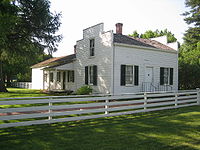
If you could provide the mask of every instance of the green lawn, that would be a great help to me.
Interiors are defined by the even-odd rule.
[[[0,92],[0,98],[4,98],[15,97],[30,97],[43,96],[47,96],[49,95],[41,92],[43,91],[39,90],[28,89],[16,88],[7,88],[8,92],[6,93]]]
[[[200,149],[200,106],[191,107],[147,113],[142,113],[117,117],[96,119],[81,121],[61,123],[54,124],[40,125],[21,127],[2,129],[0,129],[0,149],[3,150],[75,150],[196,150]]]

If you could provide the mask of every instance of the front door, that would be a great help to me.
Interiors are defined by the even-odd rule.
[[[153,91],[153,86],[152,88],[153,84],[152,86],[153,80],[153,67],[146,67],[145,74],[145,80],[144,87],[146,92],[150,92]]]
[[[63,85],[63,90],[65,90],[66,86],[66,72],[64,70],[63,75],[63,83],[62,81]]]
[[[152,83],[153,81],[153,67],[146,67],[145,74],[145,82],[147,82]]]

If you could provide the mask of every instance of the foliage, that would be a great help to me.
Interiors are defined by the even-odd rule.
[[[96,150],[100,149],[103,150],[130,150],[134,149],[139,150],[187,150],[194,150],[200,149],[200,145],[199,141],[200,137],[200,131],[199,127],[200,123],[200,106],[194,106],[192,107],[188,107],[177,109],[161,111],[120,116],[106,118],[102,118],[78,121],[41,125],[34,125],[30,126],[9,128],[1,129],[0,136],[0,142],[1,150],[13,150],[11,149],[20,150],[25,149],[38,150],[42,149],[55,150],[66,150],[64,149],[76,150],[80,149],[85,150],[91,149]]]
[[[186,44],[188,44],[192,46],[192,48],[196,48],[197,44],[200,40],[200,1],[198,0],[186,0],[185,3],[186,7],[189,7],[190,9],[184,13],[183,14],[185,17],[185,22],[189,25],[191,25],[187,31],[186,31],[184,39]]]
[[[19,88],[8,88],[7,87],[8,91],[7,93],[0,92],[0,98],[4,98],[15,97],[33,97],[46,96],[50,96],[46,94],[45,94],[40,90],[27,89]]]
[[[0,91],[2,91],[4,85],[3,82],[3,74],[6,69],[2,69],[2,65],[14,65],[16,69],[19,59],[24,61],[22,62],[30,62],[26,66],[26,68],[31,61],[33,64],[33,58],[37,58],[39,56],[44,54],[44,50],[46,49],[50,55],[57,50],[57,42],[61,41],[61,36],[55,34],[58,30],[60,26],[60,14],[54,14],[50,12],[50,4],[49,0],[29,0],[31,1],[23,0],[1,0],[0,3],[0,46]],[[23,63],[19,63],[19,64],[23,66]]]
[[[186,6],[190,8],[190,9],[187,13],[186,11],[183,15],[187,18],[184,19],[188,25],[192,25],[194,27],[189,27],[189,28],[184,35],[184,43],[181,45],[179,59],[179,87],[182,89],[194,89],[198,87],[200,87],[200,76],[199,78],[200,72],[200,10],[200,1],[196,0],[186,0]]]
[[[77,88],[76,94],[79,95],[87,95],[92,93],[92,88],[90,86],[86,85],[87,86],[83,86],[78,89]]]
[[[133,34],[128,35],[134,37],[138,38],[142,38],[146,39],[158,37],[166,35],[167,37],[167,42],[169,43],[176,42],[177,40],[174,35],[175,34],[173,34],[169,31],[167,29],[163,30],[160,30],[162,31],[156,30],[155,31],[149,30],[142,34],[140,34],[136,31],[133,32]]]

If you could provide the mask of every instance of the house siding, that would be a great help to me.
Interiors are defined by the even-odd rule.
[[[43,89],[43,72],[42,68],[33,68],[32,71],[32,89]]]
[[[75,71],[76,76],[75,81],[76,79],[77,88],[81,87],[81,86],[85,85],[85,66],[87,66],[96,65],[98,74],[97,81],[97,86],[90,85],[94,89],[94,93],[109,93],[111,92],[111,88],[112,60],[112,35],[113,35],[112,31],[104,32],[103,29],[103,24],[99,24],[97,25],[83,30],[83,39],[76,42],[76,57],[77,59],[75,63],[76,73]],[[90,39],[95,39],[95,54],[94,56],[90,56],[90,47],[89,43]]]
[[[115,45],[114,51],[115,49],[114,74],[114,94],[127,93],[132,93],[141,92],[142,88],[142,82],[145,82],[145,71],[146,67],[153,67],[153,83],[156,87],[160,82],[160,67],[174,68],[173,79],[174,79],[172,87],[173,87],[173,91],[178,89],[178,61],[177,56],[178,58],[178,53],[174,52],[174,53],[158,51],[154,51],[149,49],[141,49],[132,47],[116,46]],[[122,64],[129,65],[135,65],[139,66],[139,84],[138,86],[132,85],[134,86],[121,86],[120,83],[120,67]]]
[[[57,71],[61,71],[61,81],[63,81],[63,72],[66,71],[66,76],[65,89],[75,91],[79,88],[85,85],[85,66],[97,66],[97,85],[91,85],[94,93],[114,94],[133,93],[142,92],[142,85],[145,80],[145,73],[148,67],[152,67],[153,77],[153,85],[158,87],[160,80],[160,67],[173,68],[173,81],[172,90],[178,90],[178,52],[174,50],[170,49],[166,50],[162,50],[151,47],[143,47],[146,45],[131,45],[131,43],[124,44],[119,41],[114,43],[113,39],[116,34],[113,34],[113,31],[104,32],[104,28],[103,23],[101,23],[83,30],[83,39],[76,42],[76,50],[75,48],[76,56],[72,62],[52,68],[49,72],[49,70],[44,70],[44,73],[47,73],[47,82],[43,83],[43,75],[42,68],[34,70],[33,71],[33,86],[38,89],[45,89],[50,90],[59,89],[63,89],[63,82],[57,82],[56,79]],[[134,71],[134,66],[138,66],[140,68],[136,69],[139,71],[138,78],[138,85],[134,85],[135,81],[133,81],[133,85],[123,86],[120,85],[121,81],[121,71],[120,69],[121,65],[129,65],[133,66]],[[74,76],[75,82],[68,82],[67,79],[68,74],[67,70],[74,70],[75,78]],[[90,39],[94,39],[95,43],[94,48],[94,56],[90,56]],[[49,75],[50,71],[54,73],[54,77],[53,82],[49,82]],[[36,82],[40,82],[39,84],[34,86]]]

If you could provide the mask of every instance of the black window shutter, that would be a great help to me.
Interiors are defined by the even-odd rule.
[[[67,82],[69,82],[69,71],[67,71]]]
[[[121,86],[124,86],[125,84],[125,75],[126,69],[126,65],[121,65]]]
[[[74,71],[72,71],[72,82],[74,82],[75,76]]]
[[[170,85],[173,85],[173,68],[170,68]]]
[[[88,85],[88,66],[85,66],[85,84]]]
[[[97,66],[95,64],[93,67],[93,85],[97,85]]]
[[[134,85],[139,85],[139,66],[134,66]]]
[[[160,85],[164,85],[164,68],[162,66],[160,69]]]

